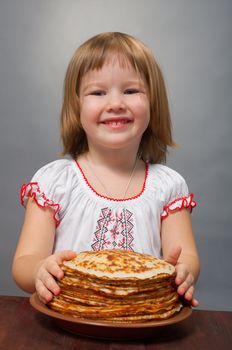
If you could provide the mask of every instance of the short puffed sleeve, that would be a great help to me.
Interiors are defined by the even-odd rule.
[[[54,218],[57,226],[58,226],[65,210],[68,202],[68,198],[70,194],[69,190],[71,186],[72,180],[71,161],[66,159],[61,159],[50,163],[44,166],[37,171],[29,183],[24,184],[21,189],[20,195],[22,204],[25,208],[29,198],[33,199],[39,207],[45,208],[46,206],[51,207],[54,211]]]
[[[161,219],[166,218],[170,212],[174,212],[182,209],[183,208],[190,208],[190,213],[197,203],[193,200],[194,195],[191,193],[189,193],[188,187],[185,180],[179,173],[172,169],[168,167],[163,165],[159,165],[158,171],[160,182],[160,193],[162,205],[161,208]]]

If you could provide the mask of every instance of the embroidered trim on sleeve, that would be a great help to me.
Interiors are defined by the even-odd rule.
[[[196,206],[196,202],[193,199],[193,194],[188,195],[190,196],[186,196],[179,198],[176,199],[163,208],[163,211],[161,215],[161,220],[165,219],[171,211],[172,212],[178,211],[184,208],[190,208],[190,212],[192,212],[192,209]]]
[[[41,191],[37,182],[33,182],[26,184],[22,185],[20,193],[21,204],[25,207],[26,204],[25,197],[32,198],[36,203],[39,207],[44,208],[47,206],[52,207],[53,210],[54,208],[54,213],[53,217],[56,223],[56,227],[58,227],[60,223],[59,217],[60,205],[61,204],[56,203],[55,204],[53,200],[48,199],[45,194]]]

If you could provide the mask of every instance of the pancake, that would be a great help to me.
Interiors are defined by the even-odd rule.
[[[70,315],[76,317],[122,323],[145,322],[152,320],[169,318],[181,309],[182,305],[179,299],[175,284],[175,269],[171,264],[147,254],[143,254],[129,251],[119,250],[104,250],[106,251],[88,252],[81,252],[73,259],[69,261],[65,261],[62,266],[64,273],[64,278],[58,282],[61,291],[58,296],[54,296],[52,301],[48,303],[49,307],[61,313]]]
[[[64,267],[71,271],[76,271],[81,275],[93,276],[97,278],[115,280],[132,280],[139,279],[143,280],[156,277],[161,274],[172,275],[175,271],[174,267],[170,264],[164,261],[147,254],[143,254],[130,251],[120,250],[104,250],[102,251],[94,251],[82,252],[75,258],[69,261],[64,262]]]

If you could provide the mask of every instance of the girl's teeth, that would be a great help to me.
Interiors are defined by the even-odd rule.
[[[127,120],[122,120],[120,121],[108,121],[107,124],[110,124],[115,126],[119,124],[126,124],[127,122]]]
[[[103,122],[105,124],[115,126],[122,124],[126,124],[131,122],[130,121],[126,119],[124,120],[107,120]]]

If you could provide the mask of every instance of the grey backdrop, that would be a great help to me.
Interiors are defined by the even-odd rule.
[[[0,255],[1,274],[0,279],[0,294],[17,295],[24,295],[13,282],[11,276],[11,263],[23,219],[24,211],[19,202],[19,190],[22,183],[27,182],[39,167],[59,157],[61,146],[58,135],[59,129],[59,113],[61,104],[63,80],[68,62],[76,47],[90,36],[103,31],[123,31],[139,37],[150,46],[160,62],[166,79],[172,112],[175,139],[180,145],[179,149],[171,152],[167,163],[181,173],[185,178],[198,203],[192,217],[202,263],[201,277],[198,284],[197,295],[203,309],[232,310],[231,250],[232,246],[231,219],[231,181],[232,128],[231,115],[232,105],[231,91],[232,83],[231,64],[232,60],[231,29],[232,1],[227,0],[91,0],[39,0],[0,0],[0,149],[1,162],[0,181],[1,191],[0,212],[1,232]]]

